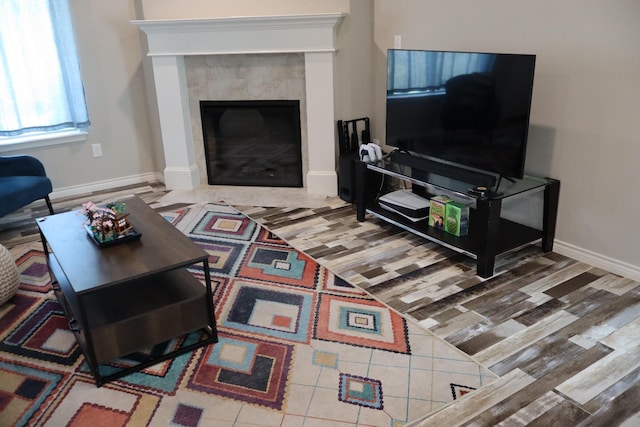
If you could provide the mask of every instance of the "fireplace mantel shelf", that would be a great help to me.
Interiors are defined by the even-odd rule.
[[[219,18],[210,18],[147,20],[135,20],[131,22],[147,34],[149,43],[149,56],[180,55],[267,53],[320,52],[335,51],[335,31],[345,14],[335,14],[316,14],[269,16],[239,16]]]
[[[314,14],[292,15],[250,16],[238,16],[214,18],[171,19],[149,20],[132,20],[131,23],[138,26],[148,34],[151,32],[161,32],[181,30],[209,30],[213,28],[217,28],[221,30],[229,29],[236,30],[242,29],[267,28],[288,28],[296,26],[301,27],[325,27],[334,28],[337,22],[344,17],[344,14],[337,13],[335,14]]]

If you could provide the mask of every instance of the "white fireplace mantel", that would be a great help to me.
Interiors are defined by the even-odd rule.
[[[200,185],[200,174],[195,158],[185,68],[184,56],[193,55],[304,53],[308,154],[308,167],[305,184],[308,193],[332,195],[337,194],[337,177],[335,168],[334,60],[337,28],[345,15],[341,14],[309,14],[300,15],[214,18],[210,19],[149,20],[130,21],[146,33],[152,63],[166,166],[164,172],[165,184],[168,189],[194,189]]]

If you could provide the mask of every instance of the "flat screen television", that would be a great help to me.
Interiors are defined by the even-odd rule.
[[[390,49],[387,58],[386,128],[386,145],[417,155],[445,163],[487,172],[506,178],[523,178],[536,56],[529,54],[522,54]]]

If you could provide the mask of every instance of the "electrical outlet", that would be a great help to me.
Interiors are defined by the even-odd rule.
[[[101,144],[97,143],[99,144],[92,144],[93,156],[96,157],[102,157],[102,151]]]
[[[401,49],[402,43],[402,39],[401,35],[394,35],[394,48],[397,49]]]

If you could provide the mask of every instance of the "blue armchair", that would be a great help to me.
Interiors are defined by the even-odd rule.
[[[39,199],[44,199],[49,210],[50,214],[54,214],[49,195],[52,191],[52,185],[50,180],[47,176],[43,165],[39,160],[33,157],[25,155],[18,155],[16,156],[0,156],[0,217],[4,216],[29,204]]]

